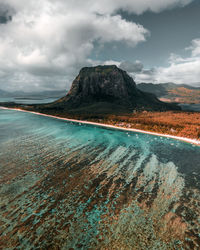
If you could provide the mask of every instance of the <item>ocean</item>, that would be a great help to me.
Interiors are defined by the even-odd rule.
[[[200,243],[200,147],[184,142],[167,138],[140,133],[130,132],[104,128],[61,120],[25,112],[0,109],[0,205],[1,245],[3,249],[147,249],[199,249]]]
[[[0,102],[14,102],[18,104],[39,104],[50,103],[58,99],[59,98],[39,98],[35,99],[35,97],[31,98],[27,98],[21,97],[23,98],[7,97],[0,97]]]

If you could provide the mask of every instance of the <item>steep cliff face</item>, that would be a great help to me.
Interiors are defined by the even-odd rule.
[[[67,102],[76,107],[85,103],[98,102],[114,102],[119,104],[132,105],[134,96],[138,96],[140,91],[137,90],[136,85],[131,77],[128,76],[125,71],[123,71],[115,66],[99,66],[92,68],[83,68],[72,84],[71,90],[69,92],[62,100]]]
[[[177,107],[171,104],[167,104],[160,101],[153,95],[148,93],[143,92],[137,89],[136,85],[132,78],[124,71],[120,69],[114,65],[109,66],[105,66],[89,67],[82,68],[79,74],[73,82],[70,90],[66,96],[60,99],[51,105],[51,107],[59,108],[70,110],[80,110],[80,112],[86,111],[90,112],[90,108],[92,107],[93,112],[104,112],[111,111],[115,112],[114,108],[121,110],[129,112],[135,109],[158,110],[170,110],[177,109]]]

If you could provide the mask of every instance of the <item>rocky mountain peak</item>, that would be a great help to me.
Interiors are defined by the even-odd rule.
[[[95,104],[99,109],[100,103],[106,110],[106,107],[114,107],[125,110],[128,112],[134,109],[161,110],[176,109],[171,106],[160,101],[152,94],[146,93],[138,90],[134,81],[126,72],[114,65],[110,65],[108,66],[85,67],[80,70],[78,75],[73,82],[70,90],[66,96],[54,103],[54,105],[59,105],[68,109],[78,109],[84,107],[86,108],[92,105],[94,108]]]
[[[79,74],[73,82],[70,90],[68,94],[64,99],[68,102],[70,101],[73,106],[73,104],[76,106],[80,104],[96,101],[106,101],[123,102],[127,104],[131,104],[133,95],[135,95],[138,91],[135,83],[131,77],[124,71],[120,69],[114,65],[110,65],[112,66],[107,66],[87,67],[81,69]]]

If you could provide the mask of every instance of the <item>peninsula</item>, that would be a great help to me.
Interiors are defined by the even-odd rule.
[[[180,107],[173,103],[166,103],[159,100],[154,94],[141,91],[137,87],[133,79],[124,71],[114,65],[108,66],[85,67],[81,69],[80,72],[73,82],[70,90],[67,95],[59,99],[52,103],[47,104],[21,105],[13,103],[1,103],[2,106],[13,108],[19,108],[24,110],[66,118],[105,124],[123,128],[136,129],[150,132],[199,140],[200,136],[200,120],[199,113],[193,112],[182,112]]]

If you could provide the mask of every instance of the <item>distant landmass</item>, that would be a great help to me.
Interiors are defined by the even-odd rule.
[[[11,92],[0,89],[0,97],[10,97],[18,99],[36,99],[53,98],[60,98],[66,95],[67,91],[65,90],[52,90],[48,91],[34,92],[14,91]]]
[[[10,93],[0,89],[0,97],[7,97],[9,94]]]
[[[86,67],[81,69],[79,74],[73,82],[70,90],[67,95],[56,101],[50,104],[40,105],[35,106],[35,109],[41,112],[49,112],[53,111],[65,113],[82,114],[90,114],[88,113],[97,114],[128,113],[137,110],[162,111],[171,110],[179,110],[180,108],[173,104],[165,103],[157,99],[157,97],[153,94],[147,93],[142,91],[137,88],[136,84],[130,76],[124,71],[114,65],[106,66]]]
[[[161,101],[170,102],[174,102],[184,104],[200,104],[200,87],[196,87],[184,84],[180,85],[172,83],[153,84],[151,83],[141,83],[136,86],[142,91],[155,94]]]

